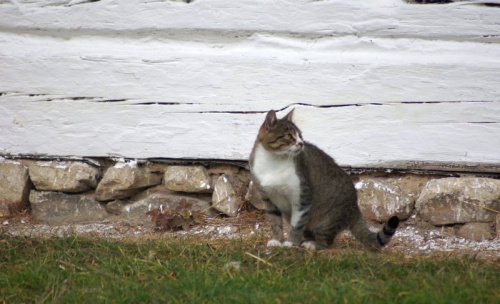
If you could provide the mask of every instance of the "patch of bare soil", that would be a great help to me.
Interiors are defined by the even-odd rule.
[[[262,235],[267,236],[271,233],[265,216],[253,211],[254,212],[244,212],[233,218],[218,218],[206,219],[205,224],[195,225],[188,230],[168,231],[158,231],[151,222],[140,226],[130,225],[122,221],[106,221],[98,223],[52,226],[34,221],[28,217],[2,218],[0,224],[0,235],[13,236],[25,236],[47,238],[74,235],[125,240],[129,241],[149,239],[159,239],[182,237],[200,237],[200,239],[210,240],[240,238]],[[400,252],[408,256],[433,256],[437,255],[452,256],[469,256],[479,259],[500,260],[500,237],[492,240],[474,241],[454,236],[443,230],[419,228],[415,226],[407,225],[403,223],[398,230],[392,241],[382,250]],[[335,248],[362,248],[348,233],[344,233],[335,241]]]

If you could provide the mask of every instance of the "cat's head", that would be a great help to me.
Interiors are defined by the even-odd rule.
[[[274,110],[269,111],[259,131],[258,138],[258,142],[260,142],[265,149],[278,155],[293,155],[298,153],[303,149],[304,145],[300,129],[292,122],[292,119],[294,110],[292,109],[285,117],[278,119]]]

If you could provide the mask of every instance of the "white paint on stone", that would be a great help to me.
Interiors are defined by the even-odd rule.
[[[137,160],[133,160],[129,161],[128,162],[123,160],[118,162],[114,165],[114,168],[118,168],[119,169],[127,167],[132,168],[138,168],[138,164]]]

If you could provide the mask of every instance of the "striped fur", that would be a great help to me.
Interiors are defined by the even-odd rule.
[[[356,191],[350,178],[335,162],[332,158],[315,146],[302,140],[301,132],[292,121],[293,110],[281,119],[277,119],[274,111],[270,111],[260,129],[250,157],[250,165],[253,181],[262,194],[271,226],[272,237],[267,246],[296,246],[301,245],[309,249],[322,249],[331,247],[336,236],[343,230],[350,230],[357,240],[368,248],[378,250],[388,243],[395,232],[399,222],[398,217],[392,217],[379,232],[373,232],[368,229],[359,210]],[[287,241],[283,235],[283,220],[290,224],[290,232]]]

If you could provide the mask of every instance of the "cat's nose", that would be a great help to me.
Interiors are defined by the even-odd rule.
[[[304,142],[303,141],[299,141],[298,143],[297,141],[297,145],[301,148],[305,147],[304,146]]]

